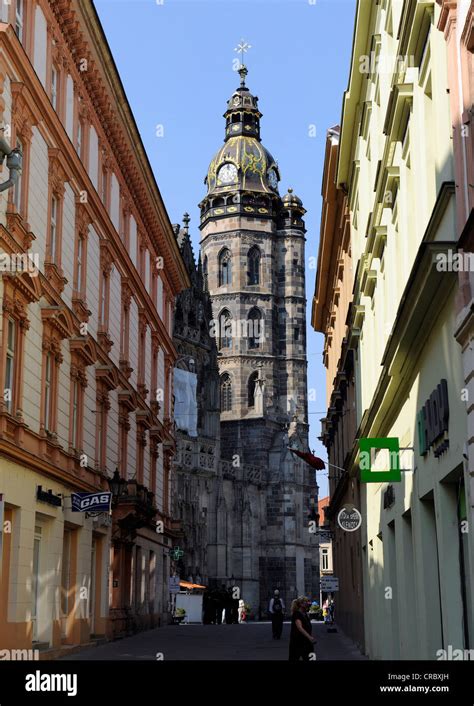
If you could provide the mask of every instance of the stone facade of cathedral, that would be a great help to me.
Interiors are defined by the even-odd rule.
[[[222,459],[220,451],[220,402],[217,340],[214,334],[211,301],[200,258],[196,264],[189,233],[189,217],[185,214],[183,227],[175,226],[175,233],[192,286],[177,297],[175,309],[173,339],[178,354],[174,385],[174,416],[176,428],[177,447],[172,480],[172,517],[179,522],[181,536],[177,542],[185,554],[172,566],[181,579],[215,588],[241,586],[238,578],[242,572],[236,559],[236,552],[245,552],[249,557],[260,540],[260,526],[257,520],[263,512],[261,493],[263,488],[262,469],[253,463],[247,463],[238,468],[235,461]],[[247,600],[258,591],[257,587],[241,595]],[[257,566],[251,580],[258,586]],[[259,603],[253,602],[252,607],[257,616]],[[246,477],[246,484],[241,483],[241,472]]]
[[[241,84],[228,101],[224,144],[211,162],[205,181],[208,191],[200,205],[202,275],[212,303],[211,336],[217,341],[220,400],[220,474],[216,482],[215,506],[208,515],[216,525],[209,532],[208,558],[218,576],[230,578],[256,613],[264,613],[272,590],[278,587],[287,605],[297,594],[316,594],[319,590],[319,565],[317,541],[308,529],[308,512],[317,492],[314,472],[288,449],[308,450],[305,269],[305,208],[290,188],[285,196],[279,196],[280,173],[276,162],[260,141],[260,115],[257,98],[245,86],[246,68],[240,67]]]
[[[177,297],[175,309],[173,339],[178,355],[175,372],[174,397],[174,411],[177,445],[172,484],[172,518],[179,521],[182,538],[178,541],[185,553],[174,567],[182,579],[207,585],[216,568],[208,562],[216,553],[213,532],[218,477],[220,470],[220,432],[219,381],[216,341],[210,334],[210,324],[212,313],[209,295],[205,290],[201,263],[196,264],[189,234],[189,217],[185,214],[183,227],[175,226],[175,233],[192,286]]]

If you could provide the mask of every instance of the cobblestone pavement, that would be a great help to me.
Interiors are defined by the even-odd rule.
[[[144,632],[128,638],[89,648],[62,658],[69,660],[157,660],[157,653],[162,653],[164,660],[287,660],[290,623],[285,622],[281,640],[272,640],[270,623],[259,622],[240,625],[179,625],[167,626]],[[317,640],[315,650],[318,660],[360,660],[365,658],[351,641],[339,631],[335,633],[328,633],[325,624],[313,622],[313,634]]]

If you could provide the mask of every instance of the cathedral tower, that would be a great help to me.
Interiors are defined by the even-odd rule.
[[[247,69],[243,66],[238,70],[242,81],[227,103],[224,143],[211,162],[206,177],[207,193],[201,203],[201,245],[203,268],[213,307],[213,333],[217,337],[221,411],[221,452],[233,477],[236,498],[231,501],[227,494],[228,542],[232,543],[232,574],[248,600],[264,609],[267,599],[274,588],[279,588],[288,602],[299,592],[314,593],[318,590],[318,561],[315,538],[307,531],[310,500],[316,489],[314,473],[287,448],[308,450],[305,269],[305,210],[301,201],[291,190],[282,198],[279,193],[280,172],[277,163],[261,142],[258,98],[250,93],[245,83]],[[259,492],[254,492],[251,480],[259,477]]]

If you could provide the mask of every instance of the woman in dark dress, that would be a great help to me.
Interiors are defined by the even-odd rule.
[[[291,609],[292,615],[289,648],[289,661],[298,661],[301,659],[304,661],[309,661],[311,653],[314,653],[314,644],[316,641],[312,636],[312,629],[311,622],[307,614],[310,602],[306,597],[299,597],[292,602]]]

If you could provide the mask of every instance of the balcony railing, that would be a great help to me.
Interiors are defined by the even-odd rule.
[[[217,474],[217,461],[215,445],[210,443],[199,440],[192,441],[188,440],[178,439],[177,446],[177,451],[175,459],[175,466],[179,468],[194,473]]]

